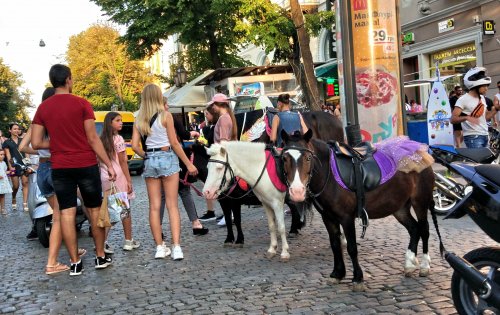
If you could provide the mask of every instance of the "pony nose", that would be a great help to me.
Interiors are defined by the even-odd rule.
[[[304,200],[305,198],[305,189],[304,185],[296,186],[297,187],[290,187],[290,196],[293,201],[299,202]]]

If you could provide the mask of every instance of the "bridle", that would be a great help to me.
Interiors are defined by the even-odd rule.
[[[253,192],[254,188],[258,185],[266,169],[269,160],[272,155],[267,156],[265,163],[261,172],[255,183],[251,189],[250,189],[240,197],[235,197],[229,196],[238,184],[239,179],[237,179],[231,166],[228,160],[228,155],[226,152],[226,162],[219,160],[213,159],[209,159],[207,163],[216,163],[224,165],[224,173],[221,182],[217,191],[219,195],[223,198],[235,199],[235,200],[244,198]],[[230,177],[228,193],[223,193],[223,188],[227,182],[226,175],[229,170]]]
[[[286,151],[291,150],[298,150],[301,154],[305,153],[309,153],[309,160],[312,164],[312,170],[309,172],[307,181],[305,185],[307,194],[309,197],[314,199],[320,196],[324,191],[330,179],[330,169],[327,173],[327,178],[321,190],[317,193],[312,192],[310,188],[310,184],[313,174],[316,169],[314,162],[315,158],[319,163],[321,169],[322,164],[317,156],[313,151],[307,148],[295,146],[285,146],[282,150],[282,156],[281,158],[284,166],[284,160],[283,155]],[[290,184],[288,181],[288,175],[285,169],[283,169],[285,177],[285,182],[288,188]]]

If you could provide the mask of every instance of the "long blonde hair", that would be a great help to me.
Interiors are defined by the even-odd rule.
[[[150,121],[153,116],[158,112],[158,118],[163,119],[164,113],[163,96],[160,87],[155,84],[147,84],[144,88],[141,94],[141,103],[140,107],[135,123],[136,126],[141,135],[145,136],[149,136],[151,132]]]

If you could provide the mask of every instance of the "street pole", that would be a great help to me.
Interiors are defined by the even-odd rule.
[[[336,26],[337,38],[339,33],[341,41],[337,41],[337,52],[339,75],[341,102],[341,108],[345,111],[346,119],[346,135],[348,144],[354,146],[361,142],[361,136],[358,115],[358,103],[356,91],[355,70],[353,58],[353,50],[351,4],[351,0],[337,0],[336,21]]]
[[[335,38],[334,33],[330,27],[328,30],[327,28],[327,34],[326,36],[329,41],[328,50],[328,58],[326,59],[332,59],[337,57],[336,54],[335,50],[333,49]],[[331,10],[332,12],[332,2],[336,1],[334,0],[327,0],[326,3],[326,11],[330,12]]]

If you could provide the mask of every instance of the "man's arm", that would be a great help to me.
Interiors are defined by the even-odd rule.
[[[462,108],[455,106],[455,107],[452,113],[451,123],[454,124],[461,123],[467,121],[468,121],[473,124],[479,124],[479,118],[476,118],[468,115],[466,116],[461,116],[462,110]]]
[[[308,128],[303,119],[302,115],[299,113],[300,120],[302,132],[302,134],[305,134],[308,130]]]
[[[116,178],[116,174],[113,168],[110,160],[96,131],[95,126],[95,121],[92,119],[88,119],[84,121],[84,127],[88,143],[101,161],[101,162],[107,166],[110,181],[114,181]]]
[[[33,149],[29,146],[31,139],[32,128],[30,125],[30,127],[23,138],[18,148],[20,152],[31,154],[35,154],[38,155],[38,151]]]
[[[495,106],[493,106],[492,105],[491,110],[490,110],[486,112],[486,120],[494,119],[495,115],[497,112],[497,110]]]
[[[45,129],[44,126],[36,124],[32,124],[31,129],[32,129],[31,140],[32,148],[36,150],[41,149],[49,149],[50,147],[50,141],[46,138],[44,138],[45,133]]]

